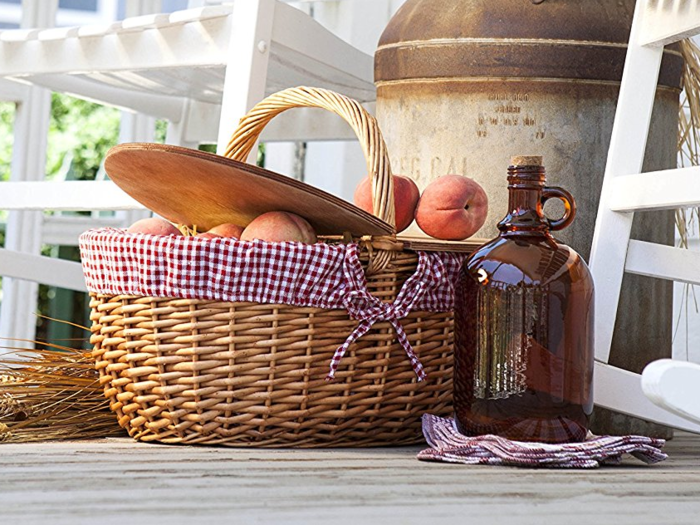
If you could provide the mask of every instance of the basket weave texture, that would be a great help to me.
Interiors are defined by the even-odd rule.
[[[91,309],[93,355],[111,407],[123,427],[137,440],[176,443],[279,447],[362,446],[411,444],[421,442],[421,415],[426,412],[447,417],[451,411],[453,327],[453,312],[412,311],[399,321],[428,378],[419,382],[412,364],[389,321],[379,321],[348,348],[332,382],[327,380],[328,368],[338,350],[359,325],[346,310],[275,304],[92,293]],[[324,90],[298,88],[270,96],[242,120],[226,154],[238,160],[246,158],[263,126],[275,115],[287,108],[305,106],[326,108],[344,117],[355,130],[366,153],[373,182],[376,216],[394,224],[393,190],[386,151],[374,119],[354,101]],[[387,304],[394,301],[405,281],[415,274],[418,254],[395,248],[401,245],[384,240],[361,243],[360,260],[365,270],[367,291]]]

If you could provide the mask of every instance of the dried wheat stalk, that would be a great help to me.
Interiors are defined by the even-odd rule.
[[[683,90],[679,109],[678,160],[679,167],[694,166],[700,165],[700,49],[690,38],[680,42],[680,47],[684,62],[682,81]],[[699,213],[698,207],[690,209],[679,209],[676,213],[676,226],[679,233],[681,246],[687,248],[689,236],[698,225]]]
[[[680,42],[680,48],[684,61],[684,68],[682,76],[682,85],[683,89],[679,111],[678,158],[678,167],[700,166],[700,49],[690,38]],[[679,246],[688,249],[690,236],[697,230],[700,223],[700,209],[695,207],[688,209],[680,209],[676,210],[675,218],[676,228],[679,234]],[[686,329],[687,335],[688,309],[692,303],[698,312],[698,303],[693,285],[684,284],[681,301],[684,306],[680,309],[674,333],[674,338],[679,329],[685,311]],[[686,358],[688,351],[686,347]]]
[[[39,343],[38,348],[33,350],[6,348],[6,352],[0,356],[0,442],[31,442],[58,439],[89,439],[122,434],[99,385],[91,354],[80,349]],[[21,352],[22,358],[16,356]]]

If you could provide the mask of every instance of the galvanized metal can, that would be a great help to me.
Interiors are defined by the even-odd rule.
[[[512,154],[542,155],[547,165],[550,184],[566,188],[578,199],[578,224],[560,234],[561,239],[586,258],[589,254],[635,0],[408,0],[391,20],[380,40],[375,59],[375,78],[378,90],[377,116],[389,149],[394,172],[412,177],[421,189],[438,177],[452,172],[470,177],[482,184],[490,199],[488,219],[476,237],[490,238],[497,234],[495,226],[507,211],[507,196],[502,175]],[[625,276],[611,363],[639,372],[650,359],[670,356],[672,331],[672,284],[637,276]],[[644,167],[645,171],[675,167],[676,161],[679,93],[683,61],[677,48],[667,48],[661,70]],[[673,244],[673,213],[666,212],[636,214],[633,237],[668,244]],[[597,416],[607,431],[668,435],[662,429],[633,423],[627,418],[609,414]],[[555,216],[560,210],[547,209],[547,214]]]

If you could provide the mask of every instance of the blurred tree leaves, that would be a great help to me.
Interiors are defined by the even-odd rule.
[[[51,179],[66,175],[66,170],[70,171],[70,178],[74,180],[94,180],[108,149],[117,143],[119,135],[120,115],[119,110],[54,92],[52,96],[52,106],[47,155],[47,178]]]
[[[93,180],[97,174],[108,149],[117,143],[119,135],[120,119],[119,110],[54,92],[52,99],[47,152],[46,173],[47,179]],[[39,287],[38,307],[40,313],[50,313],[59,318],[86,324],[86,295],[51,288],[43,285]],[[0,103],[0,180],[9,180],[13,148],[15,107],[13,103]],[[59,336],[73,338],[84,338],[85,334],[78,330],[65,328],[58,334],[50,334],[49,325],[44,318],[37,317],[37,339],[45,341]],[[52,255],[71,260],[79,260],[78,250],[74,247],[60,248],[43,246],[42,255]],[[4,241],[4,223],[0,229],[0,241]],[[0,210],[0,221],[5,222],[7,214]],[[57,294],[64,296],[59,305]]]
[[[9,180],[12,151],[14,139],[13,133],[14,111],[14,104],[9,102],[0,102],[0,180]]]

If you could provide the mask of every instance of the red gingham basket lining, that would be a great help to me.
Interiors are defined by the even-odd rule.
[[[249,242],[227,238],[207,239],[194,237],[130,234],[118,229],[105,228],[90,230],[81,235],[79,242],[83,269],[88,290],[97,294],[165,297],[317,307],[329,309],[346,309],[352,317],[361,322],[333,357],[329,377],[333,377],[339,361],[348,347],[377,321],[389,321],[397,331],[397,338],[406,351],[419,378],[424,379],[422,367],[415,355],[399,321],[411,311],[447,312],[452,309],[454,297],[453,285],[465,254],[417,252],[420,259],[415,274],[408,279],[392,304],[383,303],[368,292],[357,244],[331,245],[320,243],[309,245],[294,242],[272,243],[257,240]]]

